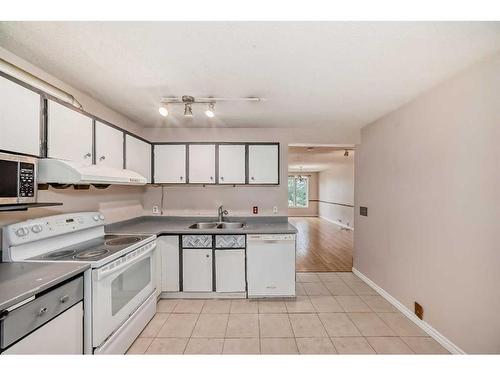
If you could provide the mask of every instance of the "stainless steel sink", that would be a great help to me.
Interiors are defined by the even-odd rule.
[[[203,222],[199,223],[196,223],[189,226],[190,229],[216,229],[218,225],[218,223],[216,222]]]
[[[196,223],[189,226],[189,229],[240,229],[244,227],[245,225],[244,223],[234,222],[199,222],[201,223]]]
[[[219,223],[217,226],[218,229],[239,229],[244,227],[245,225],[244,223],[232,222],[222,222],[224,223]]]

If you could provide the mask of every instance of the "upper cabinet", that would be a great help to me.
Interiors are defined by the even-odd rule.
[[[96,165],[122,169],[123,167],[123,144],[124,140],[123,136],[123,132],[96,120],[95,129],[95,145],[96,155],[95,159]]]
[[[171,144],[161,145],[154,145],[154,183],[186,183],[186,145],[182,144]]]
[[[88,165],[92,164],[93,126],[93,122],[92,118],[50,100],[48,102],[48,144],[47,155],[48,157],[74,161]]]
[[[38,156],[40,155],[40,95],[32,91],[5,78],[0,76],[0,150],[23,153]]]
[[[140,174],[146,178],[148,183],[151,183],[151,150],[152,146],[148,143],[127,134],[125,137],[125,151],[126,157],[125,168],[134,171]]]
[[[219,166],[218,181],[219,184],[244,184],[246,176],[246,149],[245,145],[225,144],[218,145],[218,168]]]
[[[193,144],[189,146],[189,183],[194,183],[215,184],[215,144]]]
[[[279,146],[276,144],[254,144],[248,146],[248,172],[249,170],[248,180],[249,184],[279,184]]]

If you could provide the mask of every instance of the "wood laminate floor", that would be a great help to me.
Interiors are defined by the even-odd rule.
[[[350,272],[352,268],[353,231],[347,230],[343,230],[338,226],[323,219],[315,217],[289,217],[289,222],[295,226],[298,230],[297,239],[297,272]]]

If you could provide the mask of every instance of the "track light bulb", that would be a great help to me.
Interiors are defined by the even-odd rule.
[[[161,116],[166,117],[167,117],[169,113],[167,107],[165,105],[161,105],[159,108],[159,112]]]
[[[184,116],[188,117],[192,117],[193,115],[192,111],[192,107],[190,103],[186,103],[185,105]]]
[[[210,118],[216,117],[215,116],[215,112],[214,103],[209,103],[208,109],[205,112],[206,116]]]

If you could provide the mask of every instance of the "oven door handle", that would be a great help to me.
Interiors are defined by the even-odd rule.
[[[100,280],[125,268],[129,267],[134,264],[140,261],[149,256],[156,247],[156,243],[153,246],[140,255],[136,257],[117,266],[110,269],[106,269],[102,270],[98,269],[97,272],[97,280]]]

